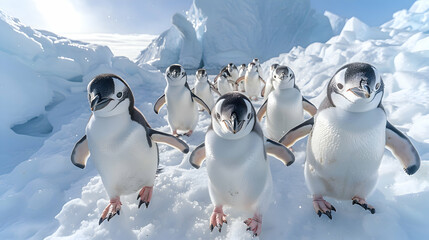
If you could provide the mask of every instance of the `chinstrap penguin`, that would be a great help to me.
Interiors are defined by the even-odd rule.
[[[376,68],[369,64],[363,63],[351,63],[340,68],[331,79],[327,88],[327,96],[321,104],[315,116],[289,131],[280,141],[287,147],[291,146],[300,139],[308,135],[305,167],[304,172],[306,183],[313,196],[313,206],[319,217],[324,214],[332,218],[331,211],[337,211],[330,203],[324,200],[324,195],[341,200],[351,200],[353,204],[357,204],[375,214],[375,208],[367,203],[366,199],[375,187],[378,177],[378,169],[386,146],[402,164],[406,173],[410,175],[415,173],[420,167],[420,156],[409,139],[386,119],[386,114],[381,103],[384,90],[384,83]]]
[[[239,77],[236,82],[237,86],[241,81],[244,81],[245,90],[245,94],[252,100],[257,100],[259,95],[261,94],[261,88],[260,81],[264,84],[266,83],[265,82],[262,78],[255,63],[252,62],[248,64],[247,70],[244,77]]]
[[[265,114],[266,116],[266,136],[271,139],[278,141],[285,134],[290,130],[304,121],[304,114],[303,110],[307,111],[313,117],[316,113],[317,109],[313,104],[303,97],[295,83],[295,76],[292,70],[286,66],[276,66],[276,67],[273,73],[271,82],[273,89],[258,111],[257,116],[260,122]]]
[[[192,166],[199,168],[205,159],[209,181],[209,192],[214,208],[210,221],[210,230],[217,226],[220,232],[222,227],[227,220],[222,207],[226,205],[252,213],[254,217],[246,219],[245,223],[254,235],[260,235],[262,224],[262,215],[270,203],[272,188],[272,179],[267,154],[274,156],[288,166],[294,162],[294,155],[284,146],[271,140],[266,140],[256,118],[256,113],[249,99],[239,92],[225,94],[218,99],[212,112],[212,122],[206,133],[205,142],[198,146],[192,153],[189,160]]]
[[[88,96],[92,113],[86,128],[86,134],[76,143],[71,155],[71,160],[74,165],[80,168],[84,168],[89,157],[90,157],[99,173],[107,193],[110,199],[110,203],[104,210],[99,221],[100,225],[106,218],[110,220],[113,216],[120,214],[121,205],[120,196],[130,194],[140,190],[137,201],[140,197],[139,208],[143,203],[148,207],[152,195],[152,191],[159,162],[158,148],[157,143],[166,143],[186,153],[190,150],[188,145],[181,140],[171,135],[152,129],[141,112],[134,105],[134,97],[127,83],[117,75],[109,74],[103,74],[94,78],[88,85]]]
[[[209,82],[207,73],[205,69],[198,69],[196,73],[196,79],[194,87],[194,91],[195,95],[196,95],[206,103],[210,110],[211,109],[212,109],[214,105],[214,97],[213,99],[212,91],[220,95],[220,94],[216,88]],[[199,107],[200,110],[204,110],[200,105]]]
[[[177,130],[186,131],[185,135],[190,136],[197,124],[199,116],[197,103],[199,104],[210,114],[211,110],[204,102],[204,101],[194,94],[189,87],[187,80],[187,75],[184,68],[178,64],[173,64],[166,69],[165,76],[167,83],[164,93],[156,102],[154,106],[154,111],[158,114],[162,106],[166,104],[167,106],[167,120],[174,136],[178,136]]]

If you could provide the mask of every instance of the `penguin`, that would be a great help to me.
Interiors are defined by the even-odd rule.
[[[261,66],[258,58],[254,58],[252,61],[256,66],[259,73],[262,78],[263,73],[262,68]]]
[[[298,125],[304,121],[304,114],[303,110],[307,111],[312,117],[317,113],[317,108],[309,101],[302,96],[299,89],[295,84],[295,74],[288,66],[277,66],[272,75],[273,76],[272,85],[274,90],[271,93],[261,106],[257,114],[258,119],[260,122],[265,114],[266,116],[266,136],[274,140],[279,141],[281,137],[294,127]]]
[[[357,204],[374,214],[376,209],[365,201],[374,188],[378,178],[378,169],[386,146],[402,164],[406,173],[412,175],[419,169],[420,163],[419,154],[409,139],[386,119],[386,113],[381,103],[384,91],[384,83],[376,68],[370,64],[357,62],[348,64],[340,68],[331,79],[327,87],[327,95],[321,104],[315,116],[289,131],[280,141],[285,146],[291,146],[298,140],[308,135],[304,173],[307,186],[313,197],[313,206],[319,217],[323,214],[332,219],[331,211],[336,211],[333,205],[322,198],[326,196],[341,200],[351,200],[353,205]]]
[[[113,74],[103,74],[95,77],[87,86],[92,114],[86,127],[86,133],[75,145],[71,155],[71,160],[74,165],[80,168],[84,169],[90,156],[99,174],[109,197],[110,202],[103,212],[99,221],[100,225],[106,218],[110,220],[113,216],[120,214],[121,205],[120,196],[138,192],[139,208],[144,202],[147,208],[150,202],[155,178],[159,162],[159,156],[157,143],[163,143],[171,145],[184,153],[189,151],[188,145],[181,140],[171,135],[152,129],[141,112],[134,105],[134,99],[132,91],[126,82],[118,76]]]
[[[261,77],[259,74],[258,69],[254,62],[252,62],[248,64],[248,65],[246,73],[244,77],[241,77],[237,79],[236,84],[238,84],[242,81],[244,81],[245,91],[246,95],[252,100],[257,100],[261,90],[260,81],[264,83],[265,85],[265,82]]]
[[[227,70],[230,76],[230,78],[229,80],[231,81],[233,90],[236,91],[238,90],[238,85],[236,84],[235,83],[239,76],[239,73],[237,67],[233,63],[229,63],[227,66]]]
[[[227,222],[226,216],[222,209],[225,205],[251,213],[253,217],[247,219],[245,223],[255,236],[260,235],[262,228],[262,215],[270,203],[272,188],[272,179],[267,154],[274,156],[288,166],[294,162],[294,155],[285,147],[277,142],[265,138],[259,124],[256,120],[256,113],[249,99],[241,93],[235,92],[225,94],[218,99],[212,112],[211,123],[205,136],[205,141],[196,148],[188,159],[193,167],[199,169],[205,159],[209,181],[208,187],[211,200],[214,206],[213,212],[210,218],[210,231],[216,226],[221,231],[223,223]]]
[[[238,78],[243,77],[244,77],[247,70],[246,64],[241,64],[239,68],[239,74]],[[241,82],[237,85],[238,91],[243,92],[245,92],[244,86],[244,82],[241,81]]]
[[[217,83],[219,79],[222,75],[225,77],[226,77],[227,81],[230,85],[231,91],[236,91],[237,89],[236,81],[238,78],[238,72],[237,68],[233,63],[229,63],[229,64],[223,67],[220,71],[218,75],[214,78],[214,82],[215,86],[219,85]]]
[[[277,67],[280,65],[278,64],[274,63],[276,64],[272,64],[270,68],[270,75],[268,79],[267,78],[266,83],[261,92],[262,92],[262,96],[264,97],[264,102],[268,97],[269,93],[273,90],[272,83],[273,76]]]
[[[225,94],[233,91],[232,84],[236,84],[229,80],[230,78],[229,72],[227,71],[222,71],[216,83],[217,85],[218,90],[221,95],[223,95]]]
[[[217,94],[221,95],[213,85],[209,82],[207,73],[205,69],[198,69],[196,73],[196,80],[194,88],[194,93],[201,99],[206,103],[210,110],[214,105],[214,101],[212,93],[212,91],[217,93]],[[203,111],[203,109],[200,105],[199,109]]]
[[[198,113],[197,103],[200,104],[210,115],[210,109],[202,99],[201,99],[191,91],[187,82],[187,75],[183,67],[178,64],[173,64],[166,69],[165,76],[167,84],[163,95],[155,102],[154,109],[155,113],[158,114],[160,109],[166,104],[167,106],[167,117],[168,123],[174,136],[179,136],[177,130],[188,131],[183,135],[190,136],[197,124],[199,116]]]

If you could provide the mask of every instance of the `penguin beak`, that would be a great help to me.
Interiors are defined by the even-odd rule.
[[[101,98],[99,94],[98,94],[93,98],[91,100],[91,105],[90,103],[91,109],[91,111],[95,111],[100,110],[107,106],[109,102],[113,100],[114,99],[108,98]]]
[[[235,134],[240,131],[244,123],[244,120],[239,121],[235,113],[233,113],[230,120],[223,120],[223,121],[226,126],[228,130],[234,134]]]
[[[367,85],[365,85],[361,87],[355,87],[348,90],[349,91],[350,91],[357,96],[361,98],[369,98],[371,94],[371,90],[369,86]]]

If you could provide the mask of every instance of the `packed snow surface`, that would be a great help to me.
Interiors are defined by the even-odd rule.
[[[100,178],[90,158],[85,169],[77,169],[70,161],[70,153],[75,143],[83,134],[90,112],[85,89],[90,78],[101,72],[115,72],[129,82],[136,98],[136,105],[143,113],[153,128],[168,132],[165,107],[156,115],[153,111],[153,104],[164,91],[165,84],[162,74],[147,67],[139,68],[127,59],[113,57],[108,48],[68,40],[47,32],[37,31],[23,25],[17,20],[1,14],[0,29],[0,72],[2,76],[0,100],[2,112],[0,124],[2,170],[4,174],[0,176],[0,211],[3,215],[0,227],[0,239],[89,239],[252,239],[243,222],[248,216],[229,208],[224,208],[229,223],[219,232],[209,230],[209,219],[212,209],[207,187],[207,176],[205,164],[198,170],[191,167],[188,161],[189,156],[167,146],[160,144],[160,162],[164,170],[157,176],[150,208],[138,209],[137,193],[122,197],[122,214],[98,225],[99,216],[109,201]],[[347,63],[361,61],[370,63],[378,69],[385,83],[384,105],[389,121],[410,137],[422,157],[421,169],[411,177],[404,173],[399,162],[386,150],[379,172],[379,181],[373,194],[366,200],[378,210],[374,215],[346,201],[329,200],[337,209],[330,221],[326,216],[318,217],[313,210],[311,197],[305,185],[303,173],[306,141],[300,141],[294,147],[296,162],[288,167],[270,157],[274,186],[273,202],[263,218],[263,230],[259,239],[426,239],[429,234],[427,223],[429,192],[429,56],[427,28],[429,11],[429,0],[419,0],[410,9],[397,12],[391,21],[378,28],[372,28],[355,18],[348,19],[341,31],[325,43],[314,43],[305,48],[299,47],[261,64],[267,77],[270,64],[277,63],[287,65],[295,71],[297,83],[305,97],[318,105],[325,95],[326,84],[337,69]],[[200,113],[200,121],[192,136],[183,138],[193,149],[202,142],[211,118],[205,113]],[[19,161],[22,157],[26,158],[8,173],[8,161]],[[164,34],[164,41],[172,41],[166,36],[172,32]],[[254,103],[257,109],[261,104],[261,100]],[[188,80],[192,87],[193,77]],[[201,37],[196,30],[196,38]]]

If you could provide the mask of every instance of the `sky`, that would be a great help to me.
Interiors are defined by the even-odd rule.
[[[174,13],[179,12],[184,13],[190,6],[193,0],[0,0],[0,9],[10,15],[18,18],[25,24],[38,29],[48,30],[58,34],[75,33],[105,33],[128,34],[145,34],[158,35],[171,26],[171,18]],[[371,26],[378,26],[390,20],[394,12],[403,9],[408,9],[414,1],[410,0],[311,0],[312,8],[322,13],[327,10],[340,16],[348,18],[354,16]]]

